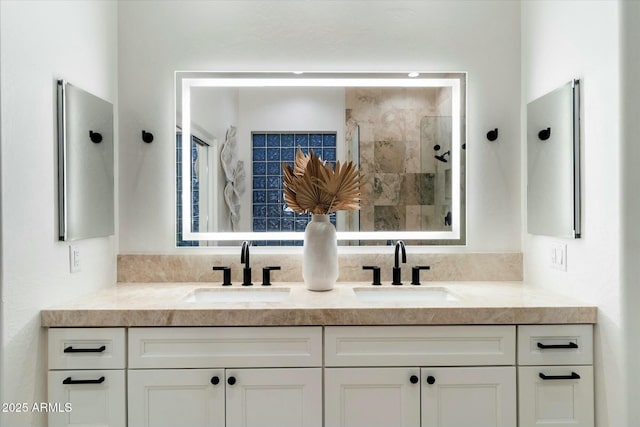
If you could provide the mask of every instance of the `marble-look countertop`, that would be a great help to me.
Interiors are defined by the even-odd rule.
[[[219,285],[198,283],[120,283],[113,287],[75,300],[63,305],[43,310],[41,314],[43,327],[113,327],[158,326],[257,326],[320,325],[393,325],[500,324],[559,324],[596,323],[597,307],[541,289],[525,285],[521,282],[430,282],[419,287],[407,285],[401,287],[386,285],[375,287],[367,283],[338,283],[331,292],[309,292],[302,283],[276,283],[270,289],[290,288],[290,295],[284,301],[264,302],[189,302],[188,298],[196,289],[209,288],[242,292],[244,289],[265,290],[259,286],[243,288],[237,285],[223,288]],[[408,301],[395,301],[391,298],[373,302],[360,301],[352,289],[363,287],[384,291],[395,289],[412,291],[417,288],[445,288],[456,300]]]

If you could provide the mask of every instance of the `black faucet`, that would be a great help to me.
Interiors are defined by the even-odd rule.
[[[402,285],[401,279],[400,256],[400,252],[402,256],[402,263],[406,263],[406,251],[404,242],[402,240],[398,240],[395,245],[395,261],[393,269],[393,278],[392,285]]]
[[[242,242],[241,257],[241,263],[245,264],[243,271],[243,281],[242,286],[252,286],[253,284],[251,281],[251,271],[250,264],[249,247],[251,243],[247,241]]]

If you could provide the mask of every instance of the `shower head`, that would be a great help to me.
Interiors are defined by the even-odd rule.
[[[446,151],[441,155],[435,155],[434,157],[438,160],[442,162],[447,163],[449,159],[444,156],[450,156],[450,151]]]

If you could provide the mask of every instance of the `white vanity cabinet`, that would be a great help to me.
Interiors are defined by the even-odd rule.
[[[390,426],[405,427],[418,427],[420,423],[420,386],[419,382],[420,368],[411,368],[385,367],[383,368],[325,368],[325,426],[344,427],[386,427]],[[414,382],[410,381],[414,377]]]
[[[225,427],[225,399],[224,370],[217,369],[166,369],[160,370],[147,369],[143,370],[130,370],[128,374],[128,412],[129,426],[151,426],[158,427],[162,426]]]
[[[594,426],[592,325],[519,325],[409,326],[172,327],[86,328],[49,328],[49,402],[70,403],[72,410],[49,413],[49,426],[154,427],[272,427],[471,427]]]
[[[593,325],[523,325],[518,327],[519,427],[530,427],[542,425],[553,427],[569,426],[576,427],[594,427],[593,344]]]
[[[244,426],[249,427],[279,426],[284,427],[322,427],[322,327],[287,327],[205,328],[129,328],[129,382],[128,387],[129,427],[171,427],[179,425],[198,427]]]
[[[447,427],[482,426],[511,427],[516,426],[515,326],[373,326],[369,327],[326,327],[325,333],[325,425],[335,427],[374,427],[378,426]]]
[[[126,427],[125,348],[125,328],[51,328],[48,334],[48,402],[58,404],[58,410],[48,412],[48,427],[82,426],[87,427]]]

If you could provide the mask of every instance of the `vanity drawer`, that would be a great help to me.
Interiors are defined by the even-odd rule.
[[[229,368],[256,367],[309,367],[322,366],[322,327],[187,327],[183,328],[129,328],[129,368]]]
[[[520,325],[518,329],[518,365],[591,365],[593,361],[593,325]]]
[[[448,366],[515,365],[515,326],[381,326],[361,327],[340,326],[325,328],[325,366]]]
[[[69,369],[125,369],[125,328],[49,328],[48,333],[48,364],[50,370]]]
[[[126,375],[124,369],[119,370],[72,370],[48,371],[48,392],[47,401],[63,406],[62,408],[48,411],[48,427],[126,427]]]
[[[594,390],[593,367],[581,365],[567,366],[527,366],[518,368],[518,399],[519,427],[538,427],[542,426],[555,427],[565,426],[569,427],[594,427]]]

